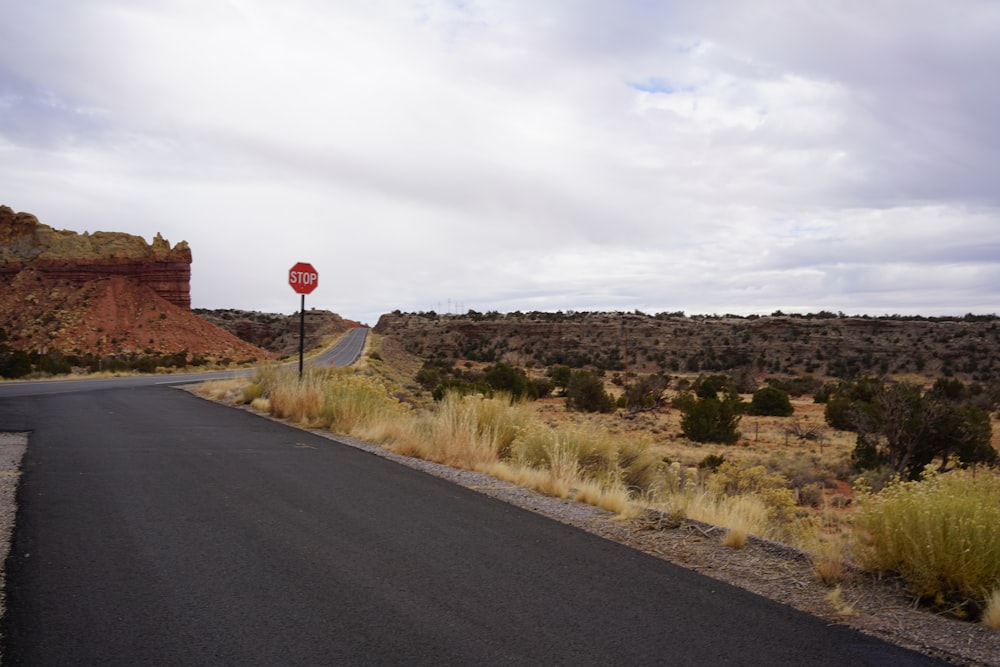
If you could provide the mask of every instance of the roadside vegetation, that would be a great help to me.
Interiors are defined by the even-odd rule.
[[[625,520],[654,511],[670,523],[690,519],[726,528],[723,544],[739,549],[751,535],[794,545],[812,555],[816,577],[833,588],[852,567],[903,576],[921,601],[953,616],[995,625],[1000,617],[1000,487],[991,416],[997,405],[987,389],[949,379],[927,388],[864,377],[830,384],[811,379],[779,379],[757,388],[736,374],[692,375],[676,378],[656,373],[615,383],[598,372],[559,365],[532,371],[499,363],[451,363],[440,360],[389,364],[389,353],[374,348],[357,369],[310,369],[300,381],[296,371],[263,365],[250,380],[206,384],[203,391],[303,425],[354,437],[401,454],[482,472],[556,497],[573,499],[607,509]]]
[[[146,349],[140,352],[124,352],[112,354],[98,354],[92,353],[64,354],[56,350],[41,352],[13,348],[9,343],[6,331],[0,327],[0,379],[37,379],[76,374],[83,375],[172,372],[185,370],[189,368],[227,367],[235,362],[231,359],[211,360],[202,356],[190,354],[188,350],[181,350],[174,353],[159,353],[151,349]],[[256,363],[256,358],[237,362],[241,364]]]

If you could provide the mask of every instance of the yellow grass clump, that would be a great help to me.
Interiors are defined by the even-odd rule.
[[[196,394],[214,401],[222,401],[231,400],[242,392],[247,380],[239,379],[227,379],[225,380],[215,380],[204,382],[195,389]]]
[[[853,604],[848,601],[844,598],[842,588],[838,585],[826,595],[826,599],[832,606],[836,614],[842,618],[848,618],[856,615],[857,612]]]
[[[741,549],[745,547],[747,540],[747,533],[741,529],[735,528],[730,528],[725,534],[721,543],[728,548]]]
[[[955,470],[945,474],[926,473],[920,481],[894,482],[877,494],[870,494],[862,498],[857,518],[859,527],[863,532],[858,554],[865,566],[875,570],[899,572],[921,598],[942,606],[963,599],[982,599],[983,593],[1000,587],[1000,476],[988,470]]]

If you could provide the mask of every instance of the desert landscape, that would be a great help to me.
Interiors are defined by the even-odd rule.
[[[977,569],[973,585],[933,572],[928,583],[906,569],[906,555],[879,562],[879,520],[905,524],[882,499],[965,483],[973,513],[990,508],[1000,482],[995,465],[1000,444],[1000,319],[994,314],[945,317],[819,313],[752,316],[627,312],[385,313],[372,331],[366,353],[353,369],[313,369],[301,381],[279,364],[298,350],[298,316],[231,309],[190,309],[190,247],[115,233],[77,234],[44,226],[33,216],[0,206],[0,376],[38,378],[105,372],[165,372],[188,367],[248,367],[256,370],[244,379],[207,383],[202,394],[406,458],[473,472],[610,515],[586,515],[581,526],[749,588],[833,619],[888,633],[877,605],[889,603],[900,615],[908,604],[926,610],[906,621],[912,645],[973,664],[995,651],[996,633],[981,635],[981,628],[1000,626],[997,525],[976,532]],[[326,347],[359,324],[324,309],[305,312],[306,348]],[[955,632],[979,642],[978,653],[954,645]],[[796,593],[783,574],[795,564]],[[919,501],[959,512],[936,497]],[[564,521],[567,505],[545,510]],[[944,515],[939,521],[964,525],[962,516]],[[762,573],[774,578],[772,586],[753,579]]]

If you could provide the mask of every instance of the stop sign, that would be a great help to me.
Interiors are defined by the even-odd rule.
[[[303,295],[311,293],[318,285],[318,273],[310,263],[298,262],[289,270],[289,283],[293,290],[298,293]]]

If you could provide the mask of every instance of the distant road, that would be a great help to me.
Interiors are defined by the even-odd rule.
[[[174,385],[245,376],[253,373],[254,369],[241,369],[237,370],[221,371],[99,378],[61,379],[41,381],[20,381],[0,382],[0,397],[47,395],[118,388],[134,388],[155,385]],[[306,366],[348,366],[356,362],[363,350],[368,328],[356,328],[351,330],[335,345],[313,358],[306,361]]]
[[[365,327],[360,327],[349,330],[344,338],[339,341],[337,345],[321,353],[317,357],[307,360],[306,364],[316,366],[348,366],[354,364],[361,355],[363,351],[369,329]]]

